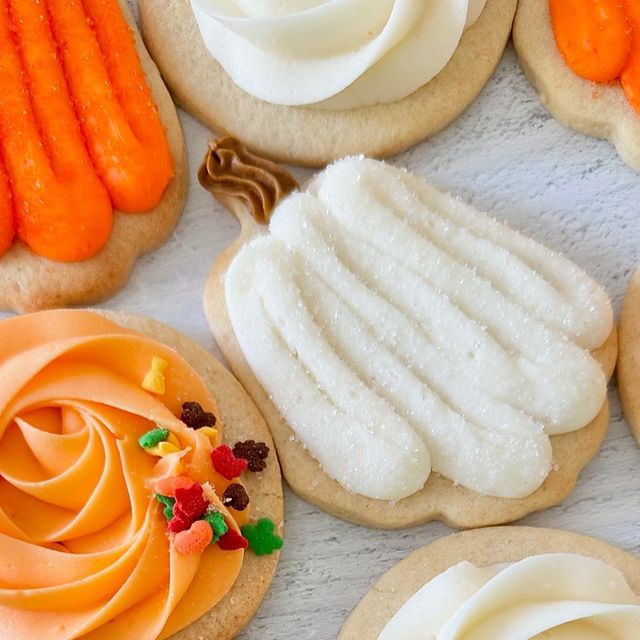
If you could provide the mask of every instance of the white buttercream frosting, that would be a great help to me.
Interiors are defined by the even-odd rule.
[[[427,583],[404,604],[380,633],[379,640],[637,640],[640,627],[640,599],[630,588],[621,572],[600,560],[573,554],[547,554],[530,557],[514,564],[479,568],[467,562],[457,564]]]
[[[476,21],[485,6],[485,0],[190,0],[205,45],[239,87],[262,100],[281,105],[319,105],[326,108],[345,109],[400,100],[430,81],[446,66],[458,46],[464,30]]]
[[[298,438],[329,474],[349,490],[377,499],[400,499],[421,489],[432,467],[450,479],[483,494],[505,497],[524,497],[540,486],[552,464],[549,436],[583,428],[598,414],[606,398],[606,376],[588,351],[603,344],[612,329],[612,310],[606,293],[573,263],[430,186],[409,173],[369,159],[345,159],[330,166],[301,193],[292,194],[278,205],[270,223],[270,234],[255,239],[238,253],[226,274],[225,292],[228,311],[237,340],[250,367]]]

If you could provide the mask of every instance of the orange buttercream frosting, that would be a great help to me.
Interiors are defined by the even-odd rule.
[[[189,428],[178,419],[183,402],[194,401],[217,416],[218,439],[222,437],[222,425],[211,393],[193,369],[171,348],[88,311],[59,310],[11,318],[0,323],[0,639],[5,640],[117,639],[153,640],[166,637],[189,624],[215,605],[232,587],[243,563],[243,550],[226,551],[211,543],[203,553],[184,555],[177,552],[154,488],[165,479],[179,474],[206,486],[208,500],[223,514],[230,529],[237,531],[247,520],[247,514],[226,509],[218,499],[230,482],[212,470],[211,453],[216,438]],[[180,450],[161,458],[151,455],[137,443],[141,436],[160,425],[179,441]],[[160,395],[143,390],[142,383],[154,357],[166,361],[164,394]]]

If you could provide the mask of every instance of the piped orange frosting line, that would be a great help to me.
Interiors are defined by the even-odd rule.
[[[96,253],[105,243],[110,233],[112,221],[112,208],[107,192],[95,174],[78,125],[47,19],[45,4],[36,0],[0,0],[0,158],[7,171],[14,202],[18,237],[38,254],[59,261],[82,260]]]
[[[187,427],[176,417],[184,401],[195,401],[217,414],[216,404],[200,378],[180,356],[165,346],[89,312],[63,310],[10,318],[0,323],[0,637],[4,640],[79,638],[91,640],[156,640],[184,627],[215,605],[232,588],[243,562],[243,550],[225,551],[212,544],[201,554],[184,556],[176,551],[154,491],[155,481],[180,469],[195,482],[208,483],[220,496],[230,482],[214,471],[210,459],[212,444],[209,438]],[[158,461],[139,446],[138,438],[159,423],[180,441],[181,451]],[[153,357],[167,361],[165,394],[159,396],[146,392],[140,385]],[[237,531],[249,516],[227,510],[213,494],[214,506],[224,515],[228,525]]]
[[[37,254],[58,261],[81,261],[94,255],[106,244],[112,228],[113,208],[132,213],[148,211],[158,205],[173,174],[173,162],[166,135],[137,53],[134,36],[116,0],[0,0],[0,255],[6,252],[16,236]]]
[[[124,19],[117,0],[47,0],[52,27],[59,45],[66,76],[91,156],[99,174],[108,190],[115,208],[127,212],[145,212],[157,205],[173,173],[172,159],[165,133],[139,60],[132,31]]]
[[[550,0],[550,9],[552,22],[558,46],[568,65],[580,76],[586,79],[598,82],[609,82],[619,77],[627,62],[631,44],[624,3],[620,0]]]
[[[621,76],[621,83],[628,100],[636,110],[640,113],[640,2],[637,0],[626,0],[626,5],[631,31],[631,50],[628,62]]]
[[[0,161],[0,257],[12,246],[15,234],[15,221],[13,203],[11,192],[6,171]]]
[[[551,19],[557,46],[568,66],[580,77],[596,82],[606,83],[619,79],[631,105],[640,113],[640,3],[636,0],[549,0]]]

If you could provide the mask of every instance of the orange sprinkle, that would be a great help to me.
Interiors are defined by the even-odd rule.
[[[173,476],[160,479],[156,482],[155,489],[158,494],[165,496],[175,497],[175,490],[179,488],[187,489],[193,485],[194,481],[183,475]]]
[[[191,526],[189,530],[180,532],[175,535],[174,544],[177,551],[184,555],[188,555],[202,553],[212,541],[213,537],[213,533],[210,525],[205,520],[197,520]]]

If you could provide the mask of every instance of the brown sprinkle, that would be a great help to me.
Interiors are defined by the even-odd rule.
[[[269,452],[268,446],[263,442],[256,443],[253,439],[242,442],[237,442],[234,446],[233,453],[236,457],[245,459],[248,463],[248,469],[253,472],[260,472],[266,468],[266,462]]]
[[[216,416],[210,412],[205,412],[200,404],[196,402],[185,402],[182,406],[182,411],[180,419],[188,427],[195,430],[204,427],[214,427],[216,423]]]
[[[234,483],[229,485],[222,495],[222,502],[225,506],[229,506],[237,511],[242,511],[246,509],[250,501],[249,497],[245,489],[241,484]]]

